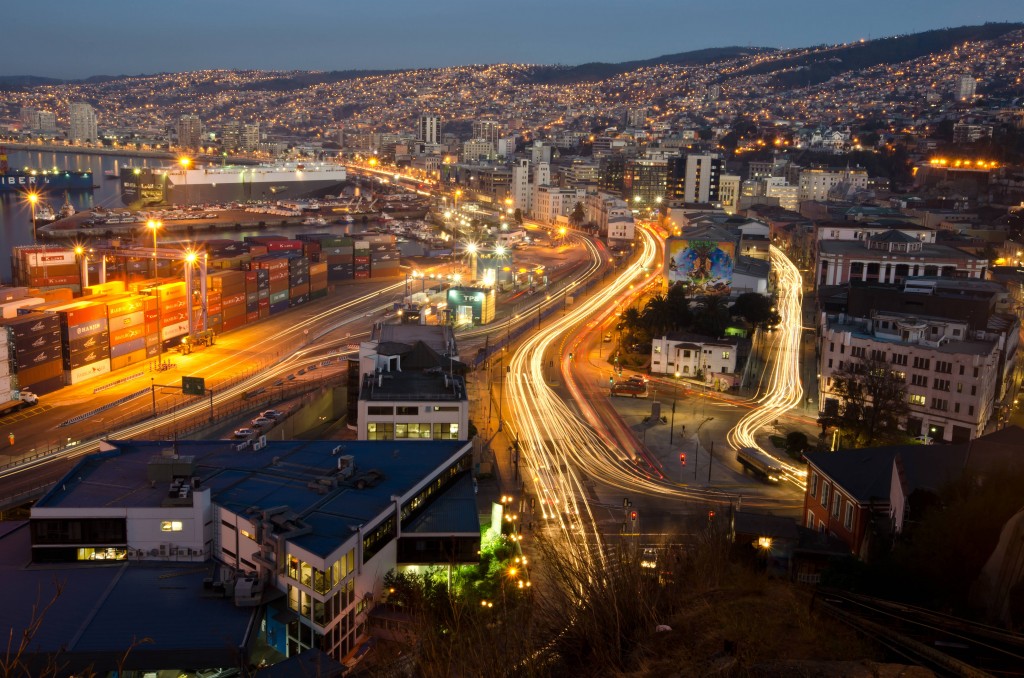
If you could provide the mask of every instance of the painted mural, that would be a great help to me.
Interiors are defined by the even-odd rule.
[[[735,245],[731,242],[719,242],[704,240],[668,240],[668,258],[669,256],[667,277],[669,284],[677,282],[686,282],[703,292],[728,292],[731,286],[734,267]]]

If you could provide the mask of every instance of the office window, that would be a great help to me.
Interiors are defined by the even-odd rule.
[[[406,416],[419,414],[419,410],[418,406],[396,406],[396,414]]]
[[[458,433],[459,425],[456,423],[435,423],[433,426],[433,439],[438,440],[458,440]]]
[[[369,422],[367,425],[367,440],[390,440],[394,439],[394,424],[390,422]]]
[[[177,532],[183,530],[183,525],[181,521],[161,521],[161,531],[166,532]]]
[[[394,412],[394,408],[391,406],[368,406],[367,411],[368,415],[392,415]]]

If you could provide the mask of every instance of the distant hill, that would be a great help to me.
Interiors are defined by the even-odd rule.
[[[945,51],[963,42],[993,40],[1014,31],[1024,29],[1024,23],[988,23],[983,25],[934,30],[915,34],[903,35],[860,42],[834,48],[823,48],[820,52],[800,54],[766,63],[753,64],[734,73],[730,77],[761,74],[777,73],[770,83],[781,88],[803,87],[819,84],[845,72],[861,70],[881,65],[909,61],[926,55]]]
[[[660,65],[702,65],[740,57],[778,51],[774,48],[760,47],[737,47],[710,48],[665,55],[644,60],[639,60],[617,63],[594,62],[573,66],[537,66],[529,72],[525,82],[536,84],[568,84],[606,79],[637,69]]]
[[[315,85],[324,84],[380,75],[386,75],[401,72],[409,72],[417,69],[405,69],[403,70],[347,70],[323,72],[297,72],[291,75],[274,78],[263,81],[252,83],[240,89],[249,91],[284,91],[300,89]]]
[[[111,76],[107,75],[95,75],[83,79],[69,80],[28,75],[14,76],[6,76],[0,75],[0,90],[13,91],[38,86],[49,86],[67,84],[98,84],[126,78],[132,76],[124,75]]]

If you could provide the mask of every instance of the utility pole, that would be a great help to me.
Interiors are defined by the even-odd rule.
[[[155,386],[155,379],[151,377],[151,386],[152,408],[152,416],[156,418],[156,409]]]
[[[711,481],[711,469],[713,458],[713,454],[714,442],[712,439],[709,451],[708,476],[708,485]]]
[[[670,436],[669,441],[670,446],[673,440],[674,426],[674,419],[676,411],[676,401],[677,400],[673,399],[671,411]]]

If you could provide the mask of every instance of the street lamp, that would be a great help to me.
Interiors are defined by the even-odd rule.
[[[29,203],[31,211],[33,245],[36,241],[36,206],[39,200],[39,192],[31,191],[27,193],[26,198]]]
[[[153,263],[154,277],[158,277],[157,247],[158,249],[157,235],[158,229],[162,227],[162,221],[151,219],[147,221],[147,227],[152,231],[153,239]]]

